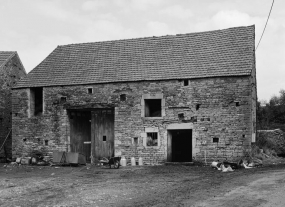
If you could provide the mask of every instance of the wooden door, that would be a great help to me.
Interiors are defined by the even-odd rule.
[[[70,111],[69,115],[70,123],[70,146],[71,152],[77,152],[85,155],[87,161],[90,161],[91,149],[91,112],[89,111]]]
[[[113,157],[114,155],[114,110],[112,109],[97,109],[99,110],[92,111],[92,125],[91,129],[92,143],[92,154],[95,160],[95,161],[102,158],[103,157],[108,157],[106,158]]]

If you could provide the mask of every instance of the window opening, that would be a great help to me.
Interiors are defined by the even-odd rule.
[[[147,133],[147,146],[158,146],[158,133],[156,132],[150,132],[152,133]]]
[[[60,103],[65,103],[67,99],[67,98],[63,96],[63,97],[60,98]]]
[[[121,94],[120,97],[120,101],[126,101],[126,94]]]
[[[183,81],[184,85],[184,86],[188,86],[189,84],[189,80],[188,79]]]
[[[22,140],[25,142],[28,140],[25,138]]]
[[[48,146],[48,140],[45,140],[45,146]]]
[[[219,142],[219,138],[213,138],[213,143],[218,143]]]
[[[89,94],[93,94],[93,88],[89,88],[87,89],[88,93]]]
[[[42,114],[43,110],[43,88],[41,87],[37,87],[35,88],[31,88],[31,97],[30,101],[31,107],[31,113],[36,116]]]
[[[103,141],[106,141],[106,136],[103,136]]]
[[[240,102],[236,102],[236,105],[237,107],[240,106]]]
[[[134,137],[133,140],[134,145],[137,146],[138,144],[138,137]]]
[[[196,110],[199,110],[201,104],[196,104]]]
[[[178,116],[179,119],[184,119],[184,113],[179,113]]]
[[[161,117],[162,113],[161,114],[162,109],[161,104],[161,99],[145,99],[145,117]]]

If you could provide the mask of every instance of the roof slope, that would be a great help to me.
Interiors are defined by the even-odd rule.
[[[122,40],[67,45],[59,46],[33,70],[28,75],[28,76],[17,84],[16,88],[44,86],[69,85],[96,83],[154,80],[193,78],[224,76],[232,76],[249,75],[254,65],[254,37],[255,39],[254,26],[239,27],[213,31],[156,37],[152,37]]]
[[[8,60],[17,53],[14,51],[0,51],[0,68],[4,65],[5,65]]]

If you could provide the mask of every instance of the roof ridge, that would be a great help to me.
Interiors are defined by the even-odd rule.
[[[191,35],[200,34],[211,33],[221,31],[231,30],[239,28],[253,27],[256,25],[251,25],[247,26],[241,26],[233,27],[222,29],[212,30],[196,32],[187,33],[179,34],[168,35],[156,36],[150,36],[144,37],[130,38],[122,39],[106,40],[91,42],[74,43],[63,45],[58,45],[58,47],[64,47],[76,45],[84,45],[98,43],[104,43],[120,41],[121,41],[140,40],[156,38],[169,37],[182,36]]]
[[[10,58],[11,58],[16,54],[18,53],[15,51],[0,51],[1,52],[11,52],[11,55],[7,58],[6,59],[0,66],[0,68],[6,64]]]

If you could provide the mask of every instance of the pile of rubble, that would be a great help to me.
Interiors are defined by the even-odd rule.
[[[16,158],[15,162],[11,162],[10,165],[16,166],[23,165],[33,165],[44,166],[51,165],[51,162],[49,157],[47,156],[45,157],[20,157]]]

